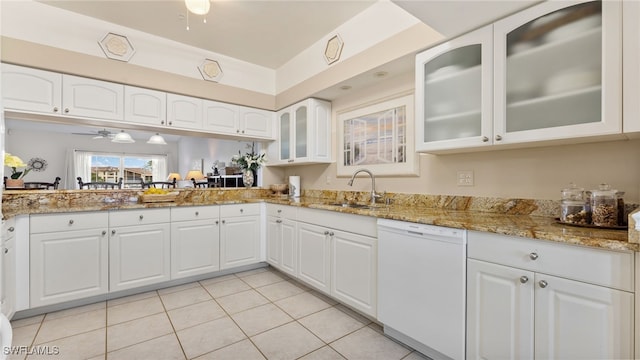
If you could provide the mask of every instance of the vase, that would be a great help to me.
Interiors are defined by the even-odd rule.
[[[254,175],[252,171],[248,169],[244,169],[242,173],[242,178],[244,186],[248,188],[252,187],[254,182]]]
[[[15,179],[7,178],[5,182],[5,188],[8,189],[20,189],[24,188],[24,180],[22,179]]]

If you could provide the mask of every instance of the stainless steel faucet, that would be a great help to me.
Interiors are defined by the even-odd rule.
[[[371,178],[372,185],[371,190],[371,204],[374,205],[376,204],[376,199],[382,197],[382,195],[377,194],[375,190],[375,177],[373,173],[370,170],[366,169],[359,169],[354,173],[352,177],[348,182],[349,187],[350,186],[354,186],[353,185],[354,180],[358,173],[363,172],[367,173]]]

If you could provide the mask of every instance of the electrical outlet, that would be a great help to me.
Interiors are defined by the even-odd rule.
[[[474,184],[474,175],[472,170],[468,170],[466,171],[458,171],[457,174],[457,185],[460,186],[473,186]]]

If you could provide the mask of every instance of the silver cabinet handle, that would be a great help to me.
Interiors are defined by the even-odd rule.
[[[333,237],[334,236],[334,232],[329,232],[329,236]]]
[[[143,215],[139,215],[139,220],[143,220],[144,216]]]
[[[224,224],[227,222],[224,220],[221,221],[223,225]]]
[[[14,227],[9,227],[8,230],[10,232],[14,232],[15,228],[14,230]]]
[[[165,123],[165,122],[163,119],[161,122],[161,125],[164,125]]]
[[[500,135],[496,135],[495,138],[496,141],[500,141],[502,140],[502,136]]]
[[[522,284],[523,284],[527,283],[529,279],[528,278],[527,276],[521,276],[519,279]]]
[[[240,133],[240,130],[238,129],[235,131],[238,133]]]
[[[215,224],[218,225],[219,223],[218,219],[217,221],[216,219]]]
[[[533,260],[537,260],[539,256],[536,252],[533,252],[529,254],[530,259]]]
[[[195,216],[199,216],[199,212],[197,210],[195,213]]]
[[[171,125],[172,125],[172,121],[169,121],[168,124]]]
[[[102,234],[102,236],[106,235],[107,231],[106,233],[106,230],[103,230],[101,234]]]
[[[69,108],[65,108],[64,111],[65,113],[69,113],[70,111],[70,109]]]
[[[244,211],[241,207],[240,212],[240,213],[244,213],[242,212]]]
[[[294,159],[289,159],[288,162],[290,163],[294,162]]]
[[[244,134],[246,132],[243,130],[240,132]]]
[[[276,223],[280,224],[281,222],[282,224],[282,220],[278,219],[277,221],[276,219]]]
[[[325,237],[327,235],[329,235],[329,231],[325,231],[324,233]]]
[[[112,235],[115,235],[116,234],[116,230],[114,228],[111,232]]]
[[[545,288],[549,285],[548,284],[545,280],[541,280],[540,282],[539,280],[539,285],[541,288]]]
[[[277,213],[281,213],[282,211],[282,209],[278,209],[277,212]]]
[[[70,220],[69,221],[69,225],[73,225],[74,224],[74,220],[72,219]]]
[[[483,142],[488,142],[489,140],[490,139],[486,136],[483,136],[482,139]]]
[[[9,249],[7,248],[4,249],[4,254],[7,254],[9,251]]]
[[[54,110],[52,111],[57,113],[59,110],[59,108],[58,107],[54,107],[53,109]]]

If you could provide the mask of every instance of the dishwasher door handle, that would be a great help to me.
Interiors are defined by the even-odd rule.
[[[419,232],[415,231],[407,230],[407,233],[410,234],[415,235],[424,236],[424,233]]]

